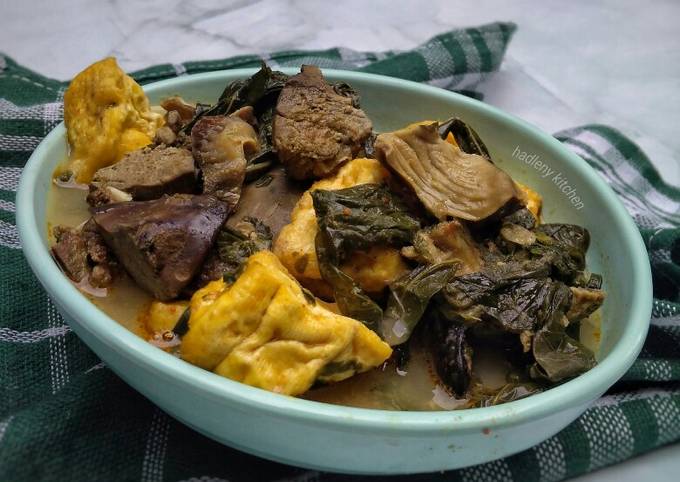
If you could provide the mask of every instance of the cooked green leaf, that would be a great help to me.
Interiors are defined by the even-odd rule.
[[[316,239],[316,253],[322,278],[332,286],[336,301],[342,313],[359,320],[375,331],[379,330],[383,312],[379,305],[366,294],[351,277],[340,270],[339,266],[352,252],[369,248],[376,245],[401,246],[410,242],[414,234],[420,228],[420,222],[408,213],[404,205],[388,190],[383,186],[375,184],[364,184],[336,191],[316,190],[311,193],[319,230]]]
[[[411,344],[407,342],[393,347],[393,352],[391,358],[394,362],[397,370],[403,372],[407,371],[408,364],[410,360],[411,354]]]
[[[364,157],[370,158],[374,158],[375,148],[374,144],[377,137],[377,133],[376,135],[373,131],[367,138],[364,144],[363,148],[364,154],[363,152]]]
[[[328,242],[327,250],[332,261],[338,264],[354,251],[361,250],[377,245],[402,246],[412,241],[414,235],[420,227],[420,222],[408,212],[404,204],[384,186],[375,184],[364,184],[336,191],[316,190],[311,193],[319,230],[325,233],[325,238]]]
[[[272,70],[263,62],[260,70],[248,79],[233,81],[227,85],[219,98],[217,103],[209,108],[198,111],[195,116],[182,130],[188,133],[199,118],[205,115],[228,115],[245,106],[251,106],[255,109],[255,113],[257,117],[276,103],[279,94],[288,78],[286,74]]]
[[[546,278],[550,272],[550,266],[539,260],[509,260],[511,261],[488,263],[481,271],[457,277],[448,284],[445,290],[446,299],[454,308],[465,309],[487,298],[492,297],[495,292],[519,280]]]
[[[504,330],[515,333],[519,333],[526,330],[532,331],[540,328],[557,317],[561,317],[569,307],[571,293],[566,285],[547,277],[549,271],[546,265],[538,261],[520,261],[499,265],[493,265],[485,268],[480,272],[462,276],[456,278],[446,286],[445,297],[451,307],[460,311],[462,321],[470,321],[469,313],[473,313],[477,319],[494,322]]]
[[[332,286],[335,300],[341,312],[345,315],[363,322],[371,329],[378,332],[380,320],[382,319],[383,312],[379,305],[366,294],[351,277],[341,270],[336,257],[329,248],[332,244],[324,231],[319,231],[316,236],[315,245],[316,253],[322,278]]]
[[[584,228],[576,225],[562,224],[545,224],[539,226],[534,230],[537,242],[529,248],[532,256],[543,258],[553,266],[553,275],[564,282],[572,284],[578,276],[581,271],[585,269],[585,258],[590,239],[588,231]]]
[[[256,156],[248,160],[249,164],[258,164],[262,168],[266,166],[265,162],[272,162],[276,160],[276,155],[272,146],[272,124],[273,114],[279,94],[288,79],[287,75],[281,72],[271,70],[263,61],[261,69],[248,79],[233,81],[226,86],[217,103],[209,108],[197,109],[194,118],[183,127],[180,131],[188,134],[197,120],[203,116],[228,115],[245,106],[252,106],[258,123],[260,151]],[[250,179],[256,179],[251,173]]]
[[[602,276],[599,274],[594,273],[590,273],[590,275],[586,284],[585,287],[591,289],[601,289],[603,280]]]
[[[350,99],[354,108],[360,108],[360,97],[356,90],[352,86],[345,82],[337,82],[332,84],[333,90],[339,95],[346,97]]]
[[[576,254],[586,252],[589,246],[590,240],[590,236],[588,230],[581,226],[569,224],[541,224],[536,229],[536,234],[541,233],[546,235],[556,242],[567,247]],[[548,240],[543,241],[547,243]]]
[[[432,297],[437,293],[453,278],[458,263],[454,261],[449,261],[433,265],[425,266],[419,266],[398,280],[390,286],[390,292],[385,311],[381,322],[380,333],[383,339],[392,346],[398,345],[405,342],[409,338],[415,327],[422,317]]]
[[[552,281],[548,278],[541,279],[529,279],[519,280],[496,293],[496,303],[485,306],[484,314],[498,323],[508,331],[519,333],[526,330],[534,330],[551,320],[553,316],[560,316],[564,309],[568,306],[570,293],[568,289],[564,284]]]
[[[190,318],[191,312],[191,308],[187,307],[183,312],[176,324],[173,330],[177,336],[182,337],[188,331],[189,327],[188,322]]]
[[[258,139],[260,146],[260,150],[258,154],[249,160],[249,164],[262,164],[267,162],[272,163],[278,159],[273,145],[272,136],[272,125],[276,102],[280,90],[276,92],[276,96],[269,105],[256,115],[258,122]]]
[[[462,396],[466,391],[470,383],[472,370],[472,350],[466,339],[466,327],[441,317],[435,317],[432,321],[429,334],[430,344],[434,346],[433,354],[437,373],[443,382],[452,389],[457,395]]]
[[[259,251],[270,249],[272,242],[272,236],[270,228],[255,218],[245,217],[235,228],[224,225],[218,234],[216,243],[220,259],[225,267],[223,276],[225,281],[230,282],[235,281],[247,259],[253,254]]]
[[[479,401],[478,406],[483,407],[492,406],[524,398],[534,394],[539,393],[544,390],[540,385],[529,382],[524,383],[509,383],[500,388],[495,394],[483,398]]]
[[[439,127],[439,133],[442,139],[446,139],[449,133],[451,133],[460,149],[464,152],[470,154],[477,154],[482,156],[491,162],[491,157],[485,145],[475,130],[466,123],[457,117],[454,117],[438,125]]]
[[[538,379],[546,379],[552,382],[559,382],[576,376],[594,367],[596,363],[593,353],[581,343],[568,335],[560,324],[554,324],[541,330],[535,334],[533,342],[533,354],[537,363],[529,370],[532,377]]]
[[[502,224],[516,224],[521,226],[527,229],[533,229],[536,224],[536,218],[528,209],[524,207],[517,210],[506,216],[502,220]]]

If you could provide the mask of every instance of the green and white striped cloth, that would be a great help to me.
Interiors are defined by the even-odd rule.
[[[43,137],[62,119],[62,95],[67,84],[44,77],[0,54],[0,294],[0,481],[68,480],[216,481],[311,481],[356,480],[360,478],[311,471],[266,461],[217,444],[175,421],[122,382],[70,331],[32,274],[23,257],[15,225],[15,193],[23,165]],[[501,460],[456,471],[400,478],[404,480],[480,481],[489,480],[528,481],[556,481],[595,470],[680,439],[680,192],[664,183],[642,151],[615,129],[596,124],[560,132],[555,136],[590,163],[617,192],[637,222],[648,246],[654,274],[655,300],[651,330],[641,356],[619,384],[561,433],[529,450]],[[488,74],[498,69],[515,25],[497,23],[439,35],[412,51],[371,53],[340,49],[278,52],[264,57],[273,66],[298,66],[304,62],[334,68],[355,69],[410,79],[452,89],[470,91]],[[138,81],[145,83],[184,74],[259,65],[261,56],[245,56],[221,60],[158,65],[132,74]]]

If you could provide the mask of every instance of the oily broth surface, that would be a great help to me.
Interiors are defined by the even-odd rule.
[[[415,411],[460,409],[472,406],[468,399],[455,399],[440,381],[435,372],[432,357],[424,345],[422,331],[418,331],[411,345],[410,357],[404,371],[399,371],[391,360],[382,366],[340,382],[310,389],[302,398],[334,404],[366,408],[389,410],[411,410]]]
[[[144,339],[148,339],[148,334],[140,319],[140,314],[151,301],[151,296],[136,285],[127,275],[123,274],[117,278],[113,285],[108,288],[108,295],[104,297],[97,297],[85,294],[93,303],[113,319]],[[60,187],[52,183],[47,198],[47,209],[48,231],[50,243],[54,242],[52,227],[60,225],[72,227],[78,226],[89,219],[89,207],[85,200],[87,190]]]
[[[457,399],[448,392],[435,373],[433,361],[419,336],[413,343],[410,360],[404,371],[398,371],[392,362],[341,382],[311,389],[302,398],[335,404],[368,408],[394,410],[450,410],[470,407],[472,403],[466,399]],[[148,340],[151,334],[145,328],[141,315],[151,301],[151,296],[141,289],[126,275],[121,275],[109,289],[107,297],[97,297],[86,295],[92,302],[109,316],[142,338]],[[50,243],[54,241],[51,227],[59,225],[74,227],[84,223],[89,217],[88,205],[85,200],[88,191],[62,187],[52,184],[48,196],[47,216]],[[600,339],[600,310],[584,322],[581,327],[581,341],[596,353]]]
[[[411,351],[411,357],[405,372],[399,372],[392,363],[355,376],[345,381],[313,389],[306,393],[303,398],[329,403],[368,408],[395,410],[442,410],[466,407],[470,403],[466,400],[457,400],[449,395],[434,373],[432,360],[418,339]],[[109,316],[142,338],[148,340],[152,334],[144,326],[142,314],[152,300],[151,296],[135,284],[126,274],[117,279],[112,287],[108,288],[108,295],[104,297],[87,296],[92,302]],[[47,216],[50,242],[55,242],[50,229],[58,225],[76,227],[89,219],[89,207],[85,200],[87,190],[60,187],[52,183],[48,197]]]

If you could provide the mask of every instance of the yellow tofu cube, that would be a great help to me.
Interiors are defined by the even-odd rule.
[[[98,169],[112,164],[118,161],[127,153],[150,144],[158,127],[162,126],[163,120],[161,115],[151,111],[147,97],[140,86],[120,69],[114,58],[107,58],[93,64],[78,74],[72,81],[64,95],[64,118],[70,150],[70,157],[68,162],[57,169],[56,175],[69,171],[73,173],[77,182],[88,183]]]
[[[316,380],[328,382],[341,380],[379,365],[391,355],[391,348],[372,331],[358,321],[332,312],[304,291],[271,251],[262,251],[250,256],[244,271],[231,286],[221,280],[213,281],[192,296],[188,333],[183,337],[181,351],[183,359],[223,376],[254,386],[283,394],[298,395],[308,390]]]
[[[542,197],[540,194],[529,187],[519,182],[515,182],[524,196],[524,202],[528,210],[540,221],[540,217],[542,206]]]
[[[374,159],[359,158],[351,161],[342,167],[334,176],[315,182],[302,196],[291,213],[291,222],[282,229],[274,243],[273,250],[291,274],[316,295],[325,298],[332,298],[332,291],[329,285],[322,280],[315,250],[315,239],[318,229],[315,213],[310,192],[317,189],[336,190],[363,184],[384,182],[389,174],[380,162]],[[370,293],[378,293],[384,289],[388,283],[396,279],[409,270],[396,249],[388,247],[375,247],[366,253],[355,252],[340,269],[351,275],[363,289]]]

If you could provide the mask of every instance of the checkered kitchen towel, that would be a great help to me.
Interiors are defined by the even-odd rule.
[[[265,461],[222,446],[177,423],[118,379],[68,328],[24,261],[15,226],[15,193],[22,167],[36,145],[62,118],[62,94],[67,84],[37,75],[0,54],[0,294],[0,481],[67,480],[219,481],[258,480],[352,480],[352,477],[319,473]],[[560,132],[557,137],[591,164],[619,194],[640,227],[650,253],[654,273],[655,299],[651,330],[642,355],[615,390],[611,391],[564,431],[537,446],[512,457],[458,471],[407,478],[403,480],[559,480],[594,470],[680,439],[680,230],[680,193],[663,182],[641,150],[611,127],[591,125]],[[306,63],[392,75],[457,90],[472,90],[486,75],[498,69],[515,25],[498,23],[439,35],[414,50],[405,52],[363,53],[342,49],[278,52],[265,58],[273,66],[296,66]],[[132,74],[143,83],[189,73],[259,65],[260,57],[244,56],[230,59],[155,66]]]

